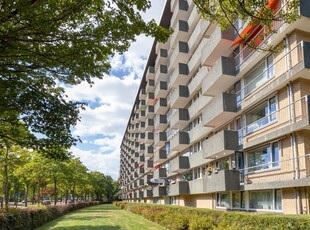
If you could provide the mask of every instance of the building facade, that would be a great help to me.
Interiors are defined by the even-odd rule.
[[[161,21],[162,26],[173,28],[174,32],[165,44],[154,42],[121,146],[120,175],[122,186],[122,199],[132,202],[141,202],[178,205],[212,209],[232,209],[250,211],[264,211],[291,214],[310,213],[310,106],[310,1],[300,0],[300,18],[290,25],[278,20],[272,24],[274,33],[267,33],[265,28],[255,28],[249,38],[261,48],[271,45],[284,47],[275,53],[253,49],[248,41],[238,41],[237,31],[230,29],[223,31],[213,23],[203,20],[191,0],[167,0]],[[275,9],[276,13],[286,10],[287,0],[278,0]],[[236,24],[240,34],[249,25],[237,20]]]

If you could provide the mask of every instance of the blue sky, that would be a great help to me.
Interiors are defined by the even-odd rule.
[[[132,107],[144,69],[146,61],[150,51],[153,39],[145,36],[139,36],[136,42],[132,44],[129,50],[122,55],[116,54],[111,59],[111,64],[112,68],[110,74],[104,76],[103,80],[94,79],[94,84],[91,88],[87,83],[83,83],[77,86],[68,88],[66,90],[69,99],[82,101],[86,101],[88,104],[85,111],[81,111],[81,120],[73,130],[73,134],[80,136],[83,142],[71,148],[71,150],[75,156],[80,157],[81,161],[91,170],[95,170],[111,176],[116,179],[119,173],[119,169],[120,145],[125,131]],[[153,18],[159,22],[165,0],[152,0],[152,7],[143,16],[147,21]]]

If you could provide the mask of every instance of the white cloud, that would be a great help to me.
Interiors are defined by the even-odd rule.
[[[73,135],[79,135],[84,142],[73,147],[71,149],[75,156],[79,157],[83,163],[88,169],[98,171],[111,176],[116,179],[119,173],[119,166],[120,146],[133,105],[148,56],[153,42],[152,38],[141,35],[137,38],[137,42],[133,43],[129,50],[122,55],[116,54],[111,59],[111,72],[117,76],[109,75],[105,76],[102,80],[94,79],[94,84],[91,88],[87,83],[65,89],[70,100],[86,101],[90,102],[85,111],[81,111],[81,122],[79,122],[73,131]],[[152,0],[152,8],[147,13],[143,14],[143,18],[148,21],[153,18],[158,21],[160,17],[165,0]],[[94,147],[85,151],[86,146]],[[119,73],[125,74],[121,77]],[[97,138],[101,136],[105,138]]]

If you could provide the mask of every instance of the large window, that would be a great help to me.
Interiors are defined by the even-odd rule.
[[[217,207],[221,207],[230,208],[230,194],[228,193],[217,193]]]
[[[275,210],[282,210],[282,199],[281,190],[266,190],[264,191],[254,191],[250,192],[250,208],[253,209]]]
[[[276,97],[274,96],[255,108],[255,109],[246,114],[246,134],[249,134],[272,122],[276,120],[277,117],[276,112],[277,107],[276,102]]]
[[[247,155],[248,168],[248,172],[252,172],[274,168],[279,167],[279,146],[278,142],[275,142],[267,146],[265,146],[250,152]]]
[[[257,66],[244,80],[244,86],[245,84],[244,91],[244,95],[246,96],[259,87],[275,75],[274,68],[274,59],[273,55],[270,55]]]

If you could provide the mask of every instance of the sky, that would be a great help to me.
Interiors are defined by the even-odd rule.
[[[138,37],[136,42],[132,44],[128,51],[121,55],[117,54],[111,57],[111,70],[109,75],[104,74],[104,78],[94,80],[94,84],[91,88],[88,83],[83,83],[66,89],[66,93],[71,100],[83,101],[88,103],[86,110],[80,112],[81,120],[73,130],[73,135],[78,136],[82,139],[82,143],[79,143],[70,149],[74,156],[79,157],[83,164],[91,171],[99,171],[116,179],[119,175],[120,151],[120,146],[140,83],[148,56],[153,42],[153,38],[142,35]],[[147,21],[154,19],[158,22],[161,16],[165,0],[151,0],[152,6],[142,17]]]

